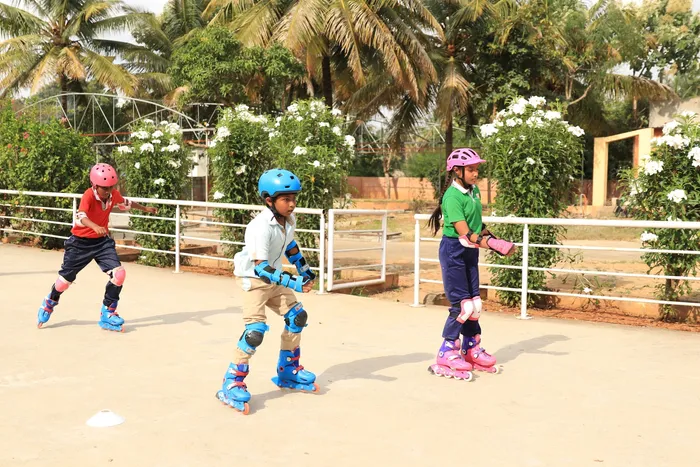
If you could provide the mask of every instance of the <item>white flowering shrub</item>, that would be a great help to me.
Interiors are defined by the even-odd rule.
[[[209,143],[209,156],[211,161],[214,180],[210,197],[210,201],[244,204],[261,205],[262,201],[257,193],[258,180],[261,174],[273,166],[269,148],[269,141],[274,135],[274,119],[263,115],[256,115],[251,112],[248,106],[241,104],[232,109],[228,108],[224,110],[219,120],[215,137]],[[247,224],[250,220],[250,211],[222,209],[214,211],[215,216],[222,222],[238,224]],[[239,242],[243,240],[244,230],[236,227],[223,227],[222,239]],[[227,255],[232,257],[241,247],[234,245],[223,248]]]
[[[293,102],[284,114],[276,118],[273,129],[274,136],[270,138],[270,150],[276,166],[293,172],[299,177],[302,184],[302,191],[298,197],[298,205],[302,207],[325,209],[332,209],[335,198],[345,200],[347,172],[354,159],[355,138],[344,133],[340,111],[329,109],[322,100],[313,99]],[[304,229],[318,229],[318,216],[308,216],[298,215],[298,227]],[[297,234],[305,245],[318,244],[317,236],[304,232]],[[315,264],[315,255],[306,252],[307,257]]]
[[[121,181],[127,195],[135,197],[169,199],[179,199],[188,184],[188,176],[192,168],[192,162],[188,152],[183,144],[181,131],[177,124],[165,121],[157,123],[145,118],[131,133],[130,145],[120,146],[114,150],[114,156]],[[175,235],[175,221],[130,217],[130,227],[134,230]],[[174,248],[174,238],[166,237],[138,234],[135,239],[142,247],[163,250],[170,250]],[[174,264],[174,255],[144,251],[139,255],[138,263],[156,266],[168,266]],[[158,217],[174,217],[176,211],[174,206],[158,205]]]
[[[633,217],[640,220],[700,221],[700,118],[691,112],[685,112],[664,126],[662,136],[652,140],[652,154],[640,156],[640,166],[624,173],[623,180],[626,190],[623,197]],[[687,229],[653,229],[642,234],[640,239],[645,247],[650,249],[697,250],[700,244],[700,231]],[[700,261],[700,255],[682,254],[669,254],[650,252],[642,255],[650,271],[661,271],[663,275],[675,276],[696,275]],[[678,300],[692,292],[690,282],[670,279],[659,285],[657,295],[662,300]],[[671,306],[662,306],[660,318],[664,320],[676,320],[678,315]]]
[[[547,108],[545,98],[534,96],[528,100],[521,98],[513,100],[508,108],[500,111],[493,122],[479,127],[483,143],[481,156],[487,161],[484,168],[491,179],[496,181],[498,189],[494,209],[499,216],[547,218],[560,216],[570,203],[573,190],[573,182],[579,173],[583,154],[583,130],[563,120],[562,109],[554,106]],[[565,229],[553,226],[530,226],[530,243],[558,244]],[[560,260],[560,250],[552,248],[531,248],[529,254],[529,265],[536,267],[548,268]],[[521,288],[521,270],[492,268],[493,285],[515,288]],[[500,237],[514,241],[521,241],[524,226],[500,224],[486,227]],[[532,270],[528,275],[528,288],[546,290],[546,273]],[[522,250],[518,249],[511,257],[502,257],[492,254],[490,259],[497,264],[520,265],[522,261]],[[511,306],[517,305],[520,301],[520,294],[512,292],[497,292],[501,301]],[[536,297],[530,296],[529,300],[534,304]]]

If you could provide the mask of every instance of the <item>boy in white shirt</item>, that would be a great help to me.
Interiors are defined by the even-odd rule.
[[[308,315],[292,291],[306,293],[311,292],[315,275],[306,262],[294,240],[296,196],[301,190],[301,184],[297,176],[287,170],[273,169],[261,174],[258,185],[258,192],[268,207],[253,219],[246,228],[244,249],[234,256],[234,273],[236,281],[243,290],[243,318],[245,329],[238,342],[233,360],[226,372],[221,390],[217,392],[217,398],[222,402],[245,414],[249,413],[249,401],[251,396],[244,381],[249,371],[249,361],[258,346],[262,343],[264,334],[270,328],[266,324],[265,306],[284,318],[286,324],[281,336],[281,348],[277,369],[277,376],[271,379],[280,387],[318,393],[319,387],[315,381],[316,375],[306,370],[299,364],[301,332],[306,325]],[[283,270],[282,259],[283,254],[296,266],[299,275],[295,276]]]

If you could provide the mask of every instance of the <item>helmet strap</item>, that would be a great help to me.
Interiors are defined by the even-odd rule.
[[[459,166],[458,169],[460,169],[456,172],[458,178],[462,185],[465,189],[470,189],[471,185],[467,183],[464,177],[465,167],[466,166]]]

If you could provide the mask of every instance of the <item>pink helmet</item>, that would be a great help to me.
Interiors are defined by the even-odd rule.
[[[91,168],[90,175],[90,181],[93,186],[111,187],[117,184],[118,180],[118,176],[116,170],[110,165],[102,163],[99,163]]]
[[[487,162],[481,158],[472,148],[459,148],[451,152],[447,159],[447,172],[451,171],[455,167],[461,167]]]

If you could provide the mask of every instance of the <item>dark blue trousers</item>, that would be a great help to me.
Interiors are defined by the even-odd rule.
[[[441,268],[445,294],[451,304],[448,317],[445,324],[442,337],[448,340],[456,340],[461,333],[466,339],[482,333],[478,321],[468,320],[464,323],[459,323],[456,318],[460,315],[462,300],[480,296],[478,263],[479,259],[479,248],[464,248],[457,238],[443,237],[439,249],[439,257]]]
[[[94,260],[103,272],[108,273],[121,265],[117,254],[115,241],[109,236],[94,239],[79,237],[73,235],[64,242],[65,250],[59,275],[69,282],[74,282],[78,273]],[[109,307],[114,301],[118,301],[122,286],[117,286],[110,281],[107,282],[103,303]],[[51,298],[56,301],[61,294],[52,287]]]

